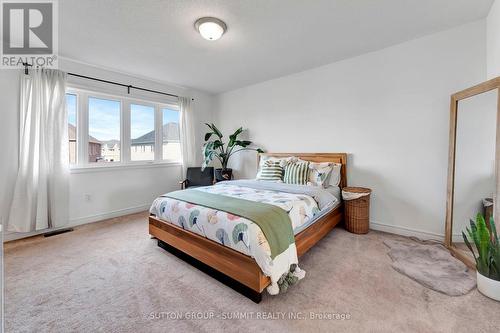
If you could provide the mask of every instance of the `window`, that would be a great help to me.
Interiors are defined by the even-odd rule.
[[[131,128],[131,160],[135,161],[154,160],[155,155],[154,150],[156,138],[155,135],[155,109],[154,107],[135,104],[130,105],[131,122],[130,120]]]
[[[69,150],[69,164],[76,164],[77,160],[77,96],[73,94],[66,94],[66,107],[68,115],[68,128]]]
[[[120,139],[120,130],[121,104],[119,101],[103,99],[92,97],[88,97],[88,122],[89,126],[88,147],[88,161],[92,163],[95,162],[119,162],[121,158]]]
[[[171,162],[179,163],[181,159],[179,114],[178,105],[174,103],[159,103],[142,100],[137,100],[126,97],[106,95],[79,89],[68,88],[66,95],[66,106],[68,113],[69,145],[69,162],[74,167],[114,166],[131,164]]]
[[[163,160],[180,161],[181,159],[180,136],[179,111],[167,108],[162,108],[162,123],[163,153]]]

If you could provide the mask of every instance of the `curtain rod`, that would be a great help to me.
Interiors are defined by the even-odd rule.
[[[87,76],[68,72],[67,75],[68,75],[85,79],[92,80],[105,83],[119,86],[126,87],[127,89],[128,94],[130,94],[130,89],[133,89],[148,92],[153,93],[179,98],[179,96],[177,95],[150,89],[125,84],[114,81],[106,80],[94,77]],[[28,67],[34,65],[26,63],[23,63],[23,64],[25,68],[25,73],[27,76],[28,72]],[[191,100],[195,101],[194,100],[193,97]]]

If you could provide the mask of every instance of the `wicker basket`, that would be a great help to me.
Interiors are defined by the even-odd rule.
[[[355,187],[346,187],[342,190],[343,196],[348,197],[348,195],[363,195],[355,199],[344,199],[345,228],[350,232],[358,234],[366,234],[369,230],[369,207],[371,190],[367,188]]]

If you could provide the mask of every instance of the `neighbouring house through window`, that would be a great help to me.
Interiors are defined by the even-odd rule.
[[[66,106],[68,117],[68,127],[69,149],[69,164],[76,164],[77,158],[77,96],[74,94],[66,94]]]
[[[121,160],[120,149],[121,139],[120,141],[121,125],[121,105],[120,101],[88,97],[88,139],[89,143],[88,150],[88,160],[90,163],[99,162],[118,162]]]
[[[181,162],[179,111],[177,103],[163,103],[140,101],[118,96],[103,95],[89,91],[69,88],[66,95],[66,106],[68,113],[69,157],[70,165],[79,167],[116,164],[166,162]]]
[[[131,161],[154,160],[154,151],[156,137],[155,132],[155,107],[136,104],[130,104],[131,120]]]
[[[167,108],[162,108],[162,120],[163,118],[162,126],[163,134],[162,138],[163,146],[163,159],[177,161],[181,160],[180,133],[179,118],[179,111]]]

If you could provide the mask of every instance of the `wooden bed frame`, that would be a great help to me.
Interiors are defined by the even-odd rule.
[[[158,239],[158,245],[216,278],[258,303],[261,299],[263,290],[270,284],[270,279],[264,275],[254,259],[237,251],[194,233],[183,229],[173,224],[161,220],[153,216],[149,216],[149,234]],[[343,220],[343,204],[341,203],[338,207],[296,235],[295,240],[298,256],[301,256],[332,230],[337,224]],[[343,153],[266,153],[261,156],[280,157],[295,156],[311,162],[333,162],[342,163],[340,188],[347,186],[346,178],[347,154]]]

